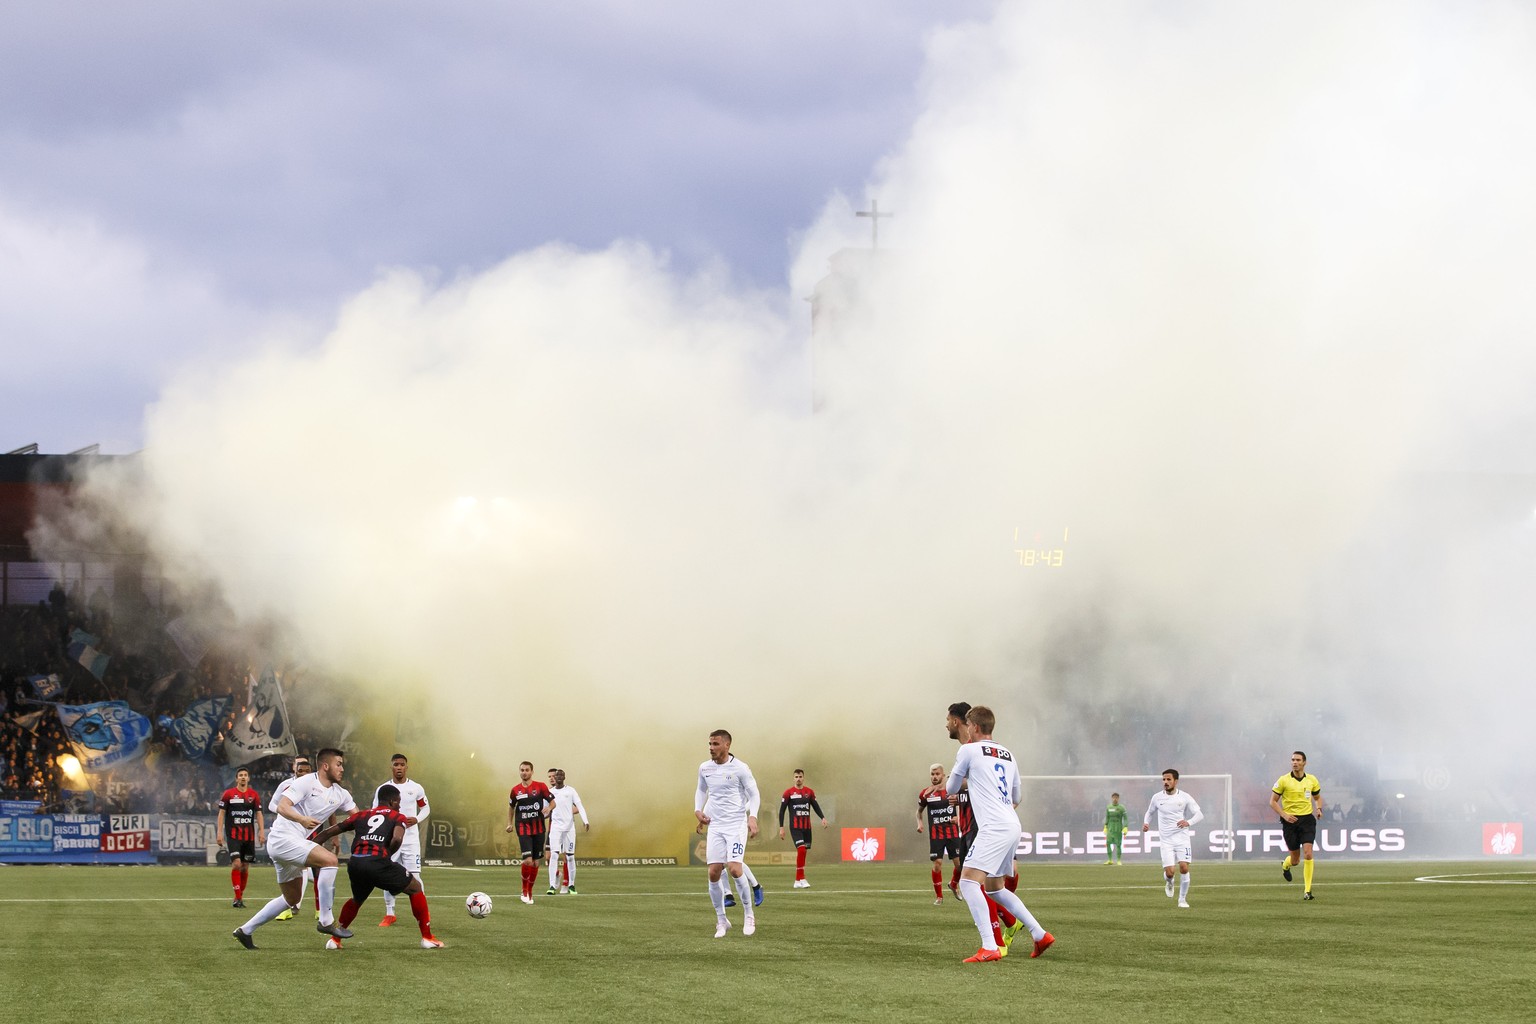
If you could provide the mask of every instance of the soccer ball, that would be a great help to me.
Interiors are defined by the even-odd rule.
[[[466,898],[466,909],[470,916],[477,919],[485,918],[492,911],[492,900],[488,895],[482,892],[473,892]]]

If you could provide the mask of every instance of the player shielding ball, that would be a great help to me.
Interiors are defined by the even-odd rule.
[[[277,800],[277,817],[268,835],[267,851],[274,864],[281,893],[245,924],[234,930],[233,935],[246,949],[257,949],[251,937],[255,929],[274,919],[285,909],[296,910],[302,896],[302,878],[305,867],[320,868],[317,884],[320,908],[317,930],[338,939],[351,938],[351,932],[335,923],[332,912],[336,869],[339,862],[334,853],[310,838],[333,813],[355,811],[356,806],[349,792],[340,785],[345,769],[344,755],[339,749],[327,748],[319,751],[317,772],[297,779]]]
[[[707,828],[706,847],[710,898],[717,916],[716,938],[723,938],[731,927],[725,911],[725,892],[721,877],[728,872],[734,880],[744,912],[743,934],[749,936],[755,933],[755,913],[743,863],[747,839],[757,836],[760,793],[750,768],[730,752],[732,738],[728,730],[716,729],[708,737],[709,759],[700,765],[694,812],[698,823]]]
[[[1171,768],[1162,772],[1163,790],[1153,795],[1144,818],[1142,832],[1149,831],[1153,817],[1157,819],[1162,860],[1165,874],[1165,896],[1174,897],[1175,870],[1179,875],[1177,908],[1189,909],[1187,898],[1190,882],[1190,866],[1192,854],[1192,827],[1203,819],[1203,814],[1194,798],[1178,789],[1179,771]]]
[[[958,808],[950,803],[948,793],[944,787],[945,777],[943,765],[936,763],[930,766],[930,786],[921,790],[918,796],[917,813],[917,830],[920,834],[924,828],[924,815],[927,814],[930,848],[931,878],[935,893],[934,905],[943,905],[943,876],[942,860],[947,857],[952,860],[954,873],[957,879],[962,869],[963,858],[958,820]]]
[[[804,785],[805,771],[797,767],[793,772],[793,785],[783,792],[778,814],[779,840],[784,839],[785,816],[788,812],[790,832],[797,853],[795,888],[808,888],[809,883],[805,875],[805,865],[813,837],[810,815],[812,811],[820,818],[823,829],[827,828],[827,820],[817,802],[814,790]]]
[[[969,742],[963,744],[945,787],[955,805],[962,787],[969,788],[971,806],[978,826],[975,840],[967,852],[959,888],[981,937],[981,948],[964,963],[996,962],[1006,955],[996,944],[987,903],[988,896],[1027,927],[1035,944],[1031,956],[1038,957],[1056,940],[1040,925],[1017,895],[1003,886],[1003,879],[1014,874],[1014,860],[1022,830],[1016,809],[1021,797],[1019,774],[1011,751],[991,739],[996,718],[990,709],[980,705],[966,712]]]
[[[1313,849],[1317,824],[1322,815],[1321,787],[1318,779],[1306,771],[1307,758],[1303,751],[1294,751],[1291,756],[1291,772],[1279,778],[1273,788],[1270,805],[1280,816],[1288,855],[1282,862],[1282,876],[1288,882],[1292,880],[1291,868],[1299,861],[1303,864],[1304,900],[1313,900],[1312,887],[1314,868]]]
[[[329,826],[316,834],[316,842],[323,842],[347,831],[355,832],[347,868],[353,898],[346,901],[339,914],[339,921],[344,929],[354,920],[362,905],[376,888],[390,894],[406,894],[420,929],[422,948],[441,948],[444,944],[432,935],[427,902],[420,879],[409,872],[396,856],[410,827],[410,818],[401,813],[401,793],[394,785],[386,783],[376,793],[378,801],[374,807],[356,811],[342,821]],[[341,949],[341,940],[332,936],[326,943],[326,949]]]
[[[250,785],[250,772],[242,767],[236,772],[234,786],[225,790],[220,799],[216,829],[221,847],[227,847],[231,862],[231,879],[234,892],[232,907],[244,908],[243,894],[248,882],[249,866],[254,858],[256,846],[265,844],[265,826],[258,793]]]
[[[408,824],[403,839],[392,856],[413,877],[425,888],[421,880],[421,851],[418,825],[429,817],[430,809],[424,788],[408,776],[408,759],[403,753],[395,753],[391,760],[391,782],[384,784],[393,786],[397,792],[400,812]],[[391,926],[396,922],[394,893],[384,889],[385,916],[380,923],[381,928]],[[384,803],[382,795],[385,786],[381,785],[374,795],[373,806],[378,807]]]

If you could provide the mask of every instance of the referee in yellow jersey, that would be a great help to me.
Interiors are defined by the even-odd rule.
[[[1291,771],[1276,781],[1270,801],[1271,808],[1280,816],[1286,847],[1289,852],[1282,863],[1282,875],[1287,882],[1292,880],[1291,868],[1300,861],[1303,865],[1304,900],[1313,900],[1312,886],[1314,870],[1313,849],[1317,825],[1322,815],[1321,787],[1317,778],[1306,771],[1307,758],[1303,751],[1294,751],[1291,757]]]

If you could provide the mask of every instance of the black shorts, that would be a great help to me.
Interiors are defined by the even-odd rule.
[[[255,859],[255,843],[254,839],[237,840],[226,835],[226,844],[231,860],[238,858],[248,864]]]
[[[1303,844],[1311,844],[1315,842],[1317,818],[1311,813],[1297,816],[1296,822],[1291,823],[1281,819],[1282,828],[1287,851],[1298,851]]]
[[[960,854],[962,858],[966,855],[971,848],[979,832],[979,826],[966,833],[960,840]]]
[[[812,830],[808,828],[802,829],[792,827],[789,831],[793,842],[796,847],[802,847],[809,849],[812,845]]]
[[[952,837],[950,838],[930,838],[930,859],[935,861],[946,858],[955,859],[963,858],[962,839]]]
[[[347,869],[354,902],[360,904],[377,888],[397,896],[411,884],[411,877],[402,865],[386,857],[366,856],[349,858]]]
[[[530,857],[534,860],[539,860],[544,858],[547,833],[542,833],[518,836],[522,857]]]

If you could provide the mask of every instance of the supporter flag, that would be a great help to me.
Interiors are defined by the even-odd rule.
[[[175,643],[189,665],[195,667],[207,653],[209,642],[202,632],[193,624],[187,616],[181,616],[167,623],[165,630]]]
[[[233,703],[232,698],[223,696],[202,698],[189,705],[181,717],[171,723],[169,730],[178,742],[186,758],[195,761],[205,760],[210,754],[221,722]]]
[[[67,649],[68,657],[88,669],[98,680],[102,679],[110,660],[109,656],[98,651],[95,646],[98,642],[98,638],[77,628],[72,632],[71,641]]]
[[[64,686],[57,674],[28,676],[28,680],[38,700],[43,701],[51,701],[64,690]]]
[[[36,728],[45,713],[45,709],[41,709],[24,714],[18,714],[13,720],[17,726],[30,732],[36,735]]]
[[[276,754],[297,754],[297,747],[291,730],[278,675],[269,667],[265,667],[252,687],[248,705],[236,718],[225,743],[226,758],[230,766],[238,767],[263,757]]]
[[[133,711],[125,701],[104,701],[81,706],[58,704],[54,706],[71,746],[83,769],[89,772],[106,771],[139,758],[144,754],[151,732],[151,724],[147,718]]]

